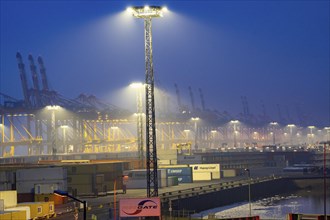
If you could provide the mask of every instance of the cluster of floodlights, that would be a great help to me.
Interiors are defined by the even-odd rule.
[[[134,17],[141,18],[159,17],[163,17],[163,13],[167,11],[167,9],[166,7],[156,6],[138,6],[134,7],[131,7],[127,8],[127,12],[128,10]]]

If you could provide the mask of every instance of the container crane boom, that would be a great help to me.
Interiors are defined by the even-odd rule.
[[[194,98],[191,87],[190,86],[188,87],[191,101],[191,103],[193,111],[197,110],[195,108],[195,106]]]
[[[34,89],[33,90],[34,98],[35,102],[34,104],[38,107],[40,107],[42,102],[41,103],[40,93],[39,82],[36,67],[34,63],[34,60],[31,54],[28,57],[28,58],[30,62],[30,68],[32,75],[32,80]]]
[[[28,83],[25,70],[25,66],[23,62],[21,54],[18,51],[16,54],[16,57],[18,64],[22,86],[23,93],[24,97],[24,100],[26,107],[31,107],[30,96],[28,87]]]
[[[202,111],[205,111],[205,102],[203,93],[201,88],[199,88],[200,98],[201,99]]]
[[[41,78],[43,89],[41,90],[45,91],[49,91],[48,81],[47,78],[46,71],[43,60],[41,56],[39,56],[38,59],[39,66],[41,77]]]

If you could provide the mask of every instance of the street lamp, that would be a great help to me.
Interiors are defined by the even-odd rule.
[[[184,131],[186,140],[188,143],[189,139],[189,134],[190,130],[189,129],[185,129]]]
[[[60,109],[60,106],[54,105],[50,106],[47,106],[46,109],[51,111],[51,146],[52,150],[51,154],[55,157],[57,152],[56,139],[57,139],[56,130],[56,124],[55,111]]]
[[[310,130],[310,137],[311,141],[310,139],[312,145],[313,142],[313,138],[314,136],[313,129],[317,128],[314,126],[308,126],[308,127]]]
[[[250,171],[247,167],[245,170],[247,172],[249,180],[248,178],[248,192],[249,208],[249,215],[251,218],[251,182]]]
[[[326,131],[327,138],[325,139],[328,141],[330,141],[330,127],[324,127],[324,128]]]
[[[54,190],[54,194],[60,195],[61,196],[65,196],[70,198],[83,204],[83,211],[84,209],[83,216],[83,220],[86,220],[87,218],[87,202],[85,201],[79,200],[81,199],[76,198],[73,196],[69,194],[67,193],[69,192],[58,190]]]
[[[144,163],[143,146],[143,126],[142,107],[142,89],[144,86],[144,84],[139,82],[135,82],[130,84],[130,87],[134,88],[137,92],[136,94],[137,110],[137,128],[138,146],[138,151],[139,159],[141,163],[141,167],[144,167]]]
[[[154,93],[154,81],[153,60],[152,37],[152,18],[156,18],[163,17],[163,12],[167,11],[167,9],[163,7],[155,6],[140,6],[128,8],[128,11],[131,12],[134,17],[144,19],[145,46],[145,71],[146,111],[146,157],[147,179],[147,197],[157,197],[158,195],[157,159],[156,136],[155,108]]]
[[[215,141],[216,138],[217,130],[211,130],[212,139],[213,145],[214,148],[216,145],[216,139]]]
[[[237,134],[237,130],[236,125],[240,122],[237,120],[233,120],[229,122],[232,124],[233,124],[234,132],[234,148],[238,147],[237,146],[237,142],[236,138]]]
[[[66,129],[67,129],[70,127],[66,125],[62,125],[61,128],[63,132],[63,151],[64,153],[68,153],[68,150],[66,144]]]
[[[293,133],[292,135],[293,131],[293,128],[296,126],[293,124],[288,124],[287,127],[289,127],[290,131],[290,139],[291,147],[293,144]]]
[[[197,122],[201,119],[198,117],[194,117],[190,119],[194,122],[194,126],[195,138],[195,142],[194,140],[195,144],[194,147],[195,145],[195,150],[199,149],[198,148],[197,137]]]
[[[275,145],[275,126],[279,125],[278,124],[277,122],[271,122],[270,124],[272,127],[272,131],[273,141],[273,145]]]

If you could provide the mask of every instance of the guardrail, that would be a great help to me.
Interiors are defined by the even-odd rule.
[[[158,196],[160,197],[162,202],[166,202],[183,198],[188,198],[214,192],[231,188],[240,187],[245,186],[249,184],[249,180],[245,179],[245,180],[232,181],[224,182],[202,186],[185,189],[174,191],[162,193]],[[262,182],[271,181],[275,179],[279,179],[283,177],[279,177],[271,176],[272,177],[255,178],[251,178],[250,183],[251,185],[254,184]]]

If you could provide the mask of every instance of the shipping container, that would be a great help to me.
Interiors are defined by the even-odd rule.
[[[221,176],[224,177],[235,177],[236,175],[236,170],[234,169],[230,169],[228,170],[222,170],[221,172]]]
[[[37,194],[49,194],[54,192],[54,190],[59,190],[59,188],[58,184],[54,184],[55,183],[51,184],[35,184],[34,189],[34,193]]]
[[[30,218],[34,219],[35,218],[49,218],[55,216],[54,202],[52,201],[48,201],[50,202],[41,202],[23,203],[17,203],[18,207],[21,206],[26,206],[30,207]]]
[[[93,176],[92,174],[87,174],[71,175],[69,173],[68,177],[67,182],[69,186],[76,184],[92,184],[92,180]]]
[[[44,202],[53,201],[54,203],[54,205],[64,204],[67,203],[68,199],[68,197],[57,195],[53,193],[49,194],[35,194],[34,199],[35,202]]]
[[[182,168],[169,168],[165,169],[167,170],[167,176],[191,176],[192,174],[192,168],[190,167],[184,167]]]
[[[178,179],[179,183],[192,183],[193,182],[192,177],[193,176],[179,176]]]
[[[28,206],[16,206],[18,207],[14,207],[6,209],[5,208],[5,212],[21,212],[23,211],[25,213],[25,217],[22,216],[23,218],[19,220],[30,220],[31,218],[30,211],[30,207]]]
[[[38,180],[22,181],[20,181],[16,182],[16,187],[18,195],[19,194],[26,193],[30,193],[34,194],[35,192],[35,185],[46,185],[50,186],[53,185],[57,185],[57,188],[60,190],[67,191],[67,179],[56,179],[58,180],[52,179],[50,180],[46,179],[42,179]]]
[[[46,180],[50,181],[51,180],[66,179],[67,175],[66,170],[62,167],[53,167],[51,168],[37,168],[21,169],[17,170],[16,174],[16,178],[17,182],[24,181]]]
[[[212,177],[211,172],[193,172],[193,181],[203,181],[212,180]]]
[[[17,191],[13,190],[9,191],[0,191],[0,199],[4,201],[4,206],[5,210],[7,208],[15,207],[17,204]]]
[[[34,200],[34,193],[18,193],[17,196],[17,201],[18,203],[27,202],[33,202]]]
[[[198,164],[202,163],[202,159],[201,155],[179,155],[177,159],[177,163],[180,164]]]
[[[0,212],[0,220],[23,220],[27,219],[26,216],[26,211],[22,210],[23,211],[12,211]]]
[[[167,180],[167,184],[168,188],[170,186],[177,186],[179,184],[178,177],[174,176],[170,176],[172,177],[168,177]]]
[[[204,171],[213,172],[220,172],[220,164],[191,164],[188,166],[192,167],[193,172],[206,172]]]

